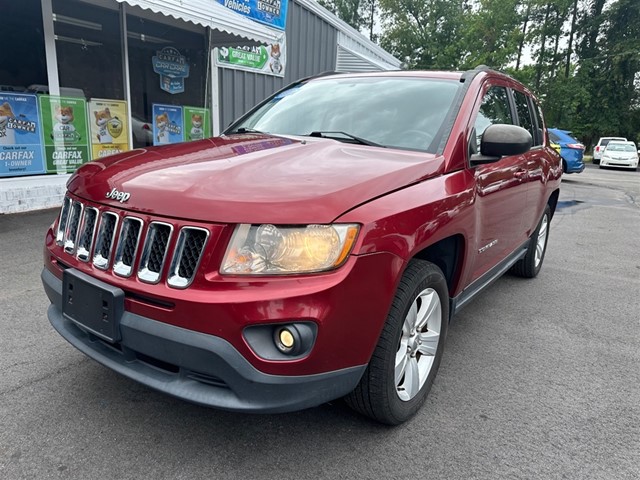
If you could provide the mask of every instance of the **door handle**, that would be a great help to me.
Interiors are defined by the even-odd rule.
[[[520,180],[521,180],[525,179],[528,175],[528,171],[525,169],[519,169],[514,173],[514,177]]]

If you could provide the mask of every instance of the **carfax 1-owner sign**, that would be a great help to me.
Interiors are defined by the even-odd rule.
[[[40,95],[39,99],[47,172],[52,173],[62,173],[73,172],[80,166],[90,160],[89,143],[86,115],[86,102],[84,98],[74,98]]]
[[[41,126],[36,95],[24,94],[2,93],[0,97],[0,177],[7,176],[44,173],[44,160],[41,139]]]

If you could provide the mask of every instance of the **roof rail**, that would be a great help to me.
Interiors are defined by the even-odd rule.
[[[468,70],[463,73],[460,79],[460,83],[464,83],[468,80],[471,80],[481,72],[492,72],[501,73],[494,69],[493,69],[486,65],[479,65],[472,70]]]

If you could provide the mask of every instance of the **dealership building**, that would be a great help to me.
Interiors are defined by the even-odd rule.
[[[231,121],[274,92],[295,80],[329,71],[349,72],[399,69],[401,62],[320,6],[313,0],[22,0],[3,3],[3,47],[0,51],[0,214],[59,206],[69,174],[84,162],[122,151],[153,145],[195,140],[222,131]],[[164,130],[167,119],[171,128]]]

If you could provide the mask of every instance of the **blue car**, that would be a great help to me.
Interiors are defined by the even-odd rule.
[[[583,160],[585,146],[571,136],[571,132],[555,128],[548,128],[549,137],[551,142],[560,145],[560,149],[559,153],[562,158],[563,169],[564,173],[579,173],[583,171],[585,167]]]

